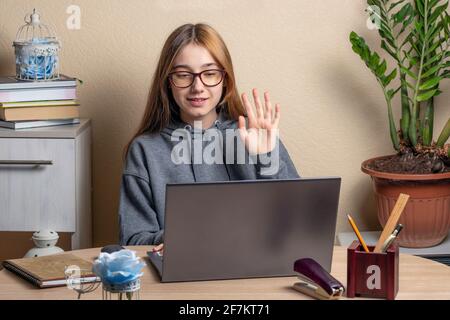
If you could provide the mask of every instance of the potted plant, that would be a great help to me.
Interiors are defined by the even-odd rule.
[[[446,122],[435,142],[433,138],[435,107],[435,97],[441,93],[440,82],[450,77],[450,66],[449,33],[450,19],[447,13],[448,0],[395,0],[367,0],[370,18],[378,30],[382,48],[395,66],[390,70],[387,59],[382,59],[378,53],[370,49],[363,38],[354,32],[350,32],[350,41],[354,52],[358,54],[375,77],[383,92],[387,107],[390,135],[396,154],[365,160],[360,169],[372,177],[377,201],[379,222],[384,226],[399,194],[404,193],[409,194],[410,198],[400,220],[405,227],[398,240],[400,245],[408,247],[427,247],[437,245],[445,239],[450,229],[450,145],[446,143],[450,135],[450,119]],[[393,108],[397,106],[401,109],[401,117],[398,123],[394,118]],[[449,108],[447,103],[439,108]]]

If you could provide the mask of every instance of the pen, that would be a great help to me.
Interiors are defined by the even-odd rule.
[[[348,220],[351,226],[359,240],[365,251],[365,252],[369,253],[370,252],[360,233],[355,223],[350,215],[347,215]]]
[[[390,246],[394,241],[400,232],[402,230],[403,226],[402,224],[398,224],[392,233],[386,240],[383,244],[381,253],[385,253]]]

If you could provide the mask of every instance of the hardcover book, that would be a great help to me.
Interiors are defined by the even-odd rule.
[[[0,108],[0,120],[10,121],[33,120],[47,120],[58,119],[79,118],[79,111],[78,106],[51,106],[47,107],[43,107],[21,108]]]
[[[51,100],[63,100],[76,99],[76,87],[62,87],[58,88],[34,88],[30,89],[10,90],[0,90],[0,102],[21,102],[28,101]]]
[[[43,88],[66,87],[77,86],[77,79],[63,75],[60,75],[60,78],[56,80],[44,81],[31,81],[17,80],[14,76],[0,77],[0,90],[15,89]]]
[[[4,121],[0,120],[0,128],[5,128],[17,130],[18,129],[24,129],[42,127],[57,126],[62,125],[79,124],[80,122],[79,118],[72,119],[65,119],[47,120],[43,120],[21,121]]]
[[[48,256],[7,260],[3,262],[4,268],[9,270],[40,288],[63,286],[67,283],[65,271],[67,267],[74,266],[79,267],[79,270],[92,270],[92,263],[76,256],[70,253],[62,253]],[[99,281],[100,279],[92,272],[84,273],[80,272],[82,275],[80,280],[84,283]]]

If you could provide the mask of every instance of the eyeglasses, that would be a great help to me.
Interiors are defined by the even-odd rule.
[[[181,88],[185,88],[189,87],[193,84],[196,77],[198,76],[203,84],[207,87],[213,87],[219,85],[223,80],[224,76],[226,72],[223,70],[213,69],[211,70],[205,70],[199,73],[194,73],[186,71],[181,71],[173,72],[169,74],[169,79],[172,84],[176,87]]]

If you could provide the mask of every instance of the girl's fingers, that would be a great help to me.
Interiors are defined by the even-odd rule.
[[[281,105],[277,104],[275,106],[275,116],[274,116],[272,124],[273,128],[278,128],[279,123],[280,119],[281,112],[280,110],[280,106]]]
[[[255,104],[256,109],[256,113],[257,119],[265,118],[264,117],[264,111],[261,102],[259,98],[257,89],[255,88],[251,91],[253,91],[253,96]]]
[[[246,129],[245,123],[245,119],[244,116],[239,116],[238,123],[239,130],[240,129]]]
[[[251,104],[250,103],[248,100],[246,93],[243,93],[241,96],[245,109],[246,109],[249,123],[249,127],[250,127],[254,126],[255,121],[256,121]]]
[[[272,121],[272,114],[273,116],[272,109],[272,105],[271,105],[269,93],[267,91],[264,93],[265,105],[265,117],[263,117],[267,120]]]
[[[162,243],[158,245],[153,248],[153,252],[162,251],[163,249],[164,244]]]
[[[245,118],[243,116],[239,116],[239,123],[238,121],[239,133],[241,138],[244,143],[245,143],[246,138],[248,134],[245,124]]]

